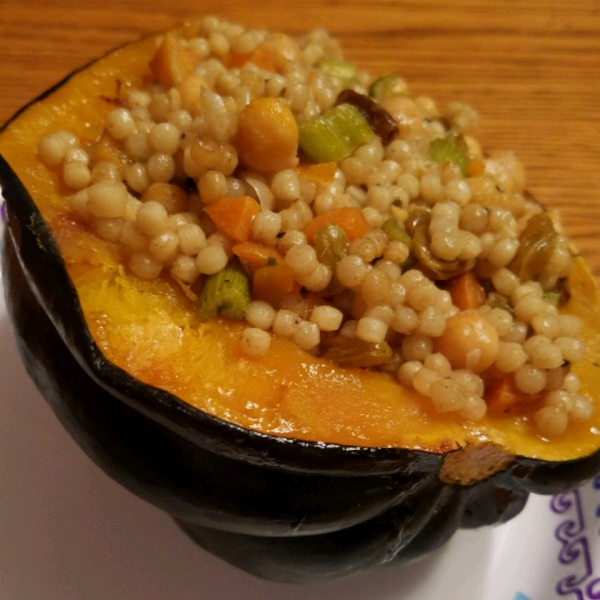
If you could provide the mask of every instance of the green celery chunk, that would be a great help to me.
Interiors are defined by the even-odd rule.
[[[346,86],[356,82],[357,69],[354,63],[348,61],[328,58],[323,58],[317,63],[317,67],[331,75],[336,77],[342,81]]]
[[[548,291],[544,292],[542,297],[544,301],[545,301],[550,304],[557,307],[559,306],[560,294],[558,291]]]
[[[198,313],[202,319],[215,319],[219,313],[226,317],[238,320],[242,319],[250,301],[250,286],[248,278],[239,265],[231,263],[218,273],[208,276],[205,280],[201,296],[199,300]]]
[[[389,74],[376,79],[369,87],[368,92],[369,96],[379,103],[380,103],[387,98],[392,96],[404,93],[405,87],[398,76],[395,74]]]
[[[429,156],[431,160],[440,163],[444,163],[450,161],[456,163],[460,168],[464,177],[467,173],[469,162],[469,158],[466,152],[465,152],[455,144],[446,138],[439,138],[431,142],[429,146]]]
[[[388,238],[389,241],[399,241],[405,244],[409,249],[412,249],[412,239],[403,226],[399,221],[393,218],[389,218],[382,224],[382,229]]]
[[[349,104],[340,104],[315,117],[299,125],[299,144],[301,148],[310,159],[317,163],[338,162],[350,156],[356,148],[373,140],[376,136],[369,124],[358,108]]]

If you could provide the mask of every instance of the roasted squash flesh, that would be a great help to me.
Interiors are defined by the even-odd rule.
[[[40,136],[65,128],[81,136],[83,147],[98,140],[104,125],[104,118],[127,89],[142,85],[149,74],[149,64],[156,51],[156,39],[149,38],[118,50],[77,73],[50,94],[28,107],[21,117],[11,122],[0,137],[0,151],[16,172],[51,227],[79,296],[91,334],[108,359],[142,381],[170,392],[196,408],[251,429],[280,436],[351,445],[399,447],[443,451],[477,441],[491,441],[502,444],[510,453],[550,460],[569,460],[590,454],[600,446],[600,391],[597,365],[600,359],[599,297],[592,278],[582,259],[577,259],[569,281],[571,300],[560,310],[579,316],[585,325],[582,337],[588,348],[586,360],[575,368],[582,382],[582,391],[594,399],[597,408],[591,420],[550,441],[538,437],[527,414],[489,415],[476,424],[432,412],[415,391],[404,388],[383,373],[338,367],[330,361],[310,356],[285,339],[275,339],[268,354],[258,359],[249,359],[238,350],[242,327],[224,318],[205,323],[197,317],[193,303],[167,278],[144,283],[122,268],[118,248],[99,239],[68,210],[59,176],[41,163],[35,153]]]

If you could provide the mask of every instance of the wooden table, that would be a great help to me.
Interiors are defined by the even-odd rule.
[[[514,150],[526,166],[529,190],[549,207],[561,209],[564,226],[600,277],[600,5],[597,0],[519,0],[455,0],[446,3],[439,0],[324,0],[318,3],[310,0],[205,0],[202,4],[177,0],[115,0],[66,2],[58,0],[0,0],[0,38],[2,42],[0,123],[9,118],[18,108],[70,72],[113,47],[199,15],[198,9],[251,26],[264,26],[294,33],[317,27],[330,30],[341,38],[348,57],[374,73],[398,72],[408,80],[414,93],[431,95],[441,105],[458,98],[478,108],[482,117],[478,135],[486,149]]]

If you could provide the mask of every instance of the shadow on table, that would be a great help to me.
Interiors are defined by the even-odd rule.
[[[338,600],[366,600],[429,599],[434,589],[445,589],[449,597],[478,597],[479,583],[473,579],[475,588],[465,594],[463,574],[458,580],[453,572],[448,549],[404,569],[383,569],[336,582],[311,586],[300,586],[265,582],[231,567],[197,547],[178,529],[168,516],[129,493],[111,480],[92,463],[67,435],[26,374],[19,358],[4,306],[0,302],[0,540],[0,594],[3,600],[101,600],[255,600]],[[489,537],[469,534],[467,539],[472,555],[484,560],[489,554]],[[451,594],[452,585],[459,586],[461,596]]]

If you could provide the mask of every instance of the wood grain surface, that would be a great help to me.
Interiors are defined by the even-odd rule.
[[[347,56],[375,74],[394,71],[404,76],[414,93],[432,96],[441,106],[457,98],[478,108],[481,118],[478,136],[486,150],[513,150],[526,166],[529,190],[548,207],[560,209],[565,229],[590,263],[596,275],[600,277],[600,0],[525,0],[411,0],[252,0],[207,0],[203,3],[180,0],[77,0],[0,0],[0,37],[2,57],[0,64],[0,122],[4,122],[20,107],[73,70],[118,45],[205,14],[212,14],[251,26],[258,26],[298,33],[308,29],[325,28],[340,37]]]

